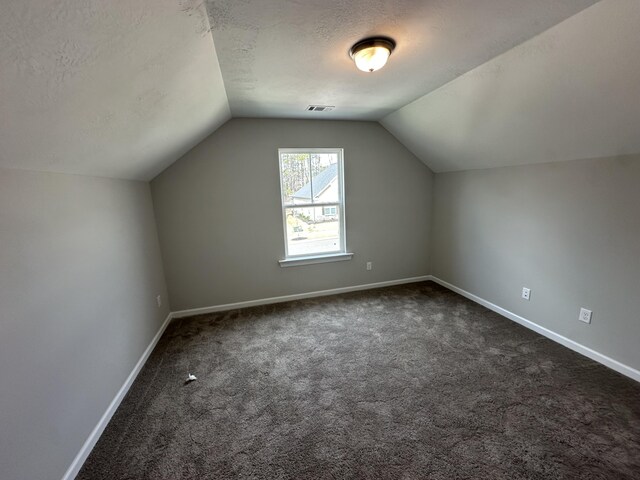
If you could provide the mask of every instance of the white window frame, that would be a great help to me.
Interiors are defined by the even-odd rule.
[[[280,181],[280,195],[285,252],[285,259],[278,261],[282,267],[337,261],[350,260],[353,254],[346,251],[346,225],[344,183],[344,156],[342,148],[278,148],[278,169]],[[331,153],[337,155],[339,202],[329,202],[313,203],[313,189],[311,185],[311,202],[303,203],[292,205],[285,205],[282,184],[282,164],[281,159],[283,154],[297,154]],[[339,215],[340,231],[339,247],[336,251],[297,255],[290,255],[288,249],[286,214],[287,208],[317,208],[319,207],[335,207]]]

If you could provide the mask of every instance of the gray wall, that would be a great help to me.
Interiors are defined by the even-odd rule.
[[[233,119],[152,181],[152,191],[172,309],[178,310],[411,277],[428,274],[428,245],[433,173],[380,126],[372,122],[313,121],[254,119]],[[344,147],[347,249],[356,254],[351,261],[284,268],[277,263],[284,255],[277,151],[279,147]],[[366,272],[366,261],[373,261],[374,269]]]
[[[48,480],[61,478],[168,314],[168,305],[149,188],[146,183],[78,176],[0,169],[0,476],[4,480]],[[165,298],[163,308],[157,308],[155,297],[159,293]]]
[[[551,330],[634,368],[640,369],[640,297],[638,287],[640,268],[640,156],[622,157],[438,174],[435,179],[432,230],[431,264],[434,275]],[[588,325],[576,320],[581,305],[593,311],[592,324]],[[523,285],[532,289],[530,302],[519,298]]]

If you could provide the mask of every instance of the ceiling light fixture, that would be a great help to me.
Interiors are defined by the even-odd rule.
[[[372,37],[360,41],[353,45],[348,53],[355,62],[358,69],[367,72],[372,72],[380,69],[385,65],[390,55],[393,51],[396,45],[394,40],[386,37]]]

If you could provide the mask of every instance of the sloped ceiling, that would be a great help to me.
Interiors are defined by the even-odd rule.
[[[593,4],[595,0],[269,0],[205,0],[233,116],[377,120],[462,74]],[[357,71],[347,51],[357,41],[370,35],[386,35],[395,39],[398,45],[386,68],[372,74]],[[321,113],[304,111],[309,103],[335,106],[334,111]]]
[[[3,0],[0,4],[0,167],[150,180],[232,116],[378,120],[433,170],[443,171],[633,153],[640,151],[640,50],[640,0],[322,0],[115,0]],[[372,34],[390,35],[399,43],[386,68],[372,75],[356,70],[347,53],[352,43]],[[307,104],[328,104],[337,107],[330,113],[305,112]]]
[[[640,0],[603,0],[534,38],[489,61],[384,118],[381,123],[434,171],[438,172],[611,156],[640,153]]]
[[[148,180],[175,160],[231,116],[204,5],[196,0],[146,0],[124,1],[85,0],[3,0],[0,4],[0,167],[15,168]]]

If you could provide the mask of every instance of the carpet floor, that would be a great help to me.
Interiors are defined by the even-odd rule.
[[[168,328],[80,472],[78,479],[474,479],[640,479],[640,384],[520,326],[430,281],[414,284],[210,314],[174,321]],[[196,381],[184,383],[189,371],[198,377]]]

